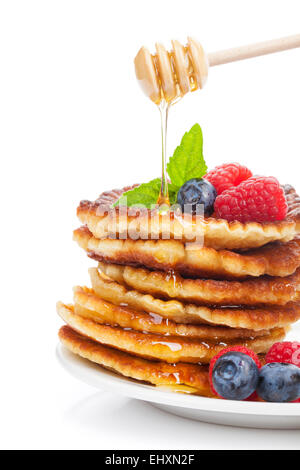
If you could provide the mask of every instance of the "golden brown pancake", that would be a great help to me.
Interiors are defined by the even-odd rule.
[[[227,326],[233,328],[240,328],[256,330],[269,329],[277,327],[285,327],[295,322],[300,319],[300,303],[290,303],[282,307],[275,306],[257,307],[253,308],[241,307],[222,307],[216,308],[183,303],[177,300],[169,300],[165,301],[154,297],[148,294],[144,294],[108,279],[104,279],[96,268],[90,268],[89,271],[93,289],[98,296],[116,305],[124,305],[139,311],[143,311],[158,315],[165,319],[170,319],[176,323],[200,324],[204,323]]]
[[[224,326],[199,325],[176,323],[168,319],[164,319],[159,315],[151,313],[139,312],[131,308],[123,306],[118,306],[104,300],[95,294],[93,290],[85,287],[74,287],[74,312],[83,317],[91,319],[97,323],[106,324],[123,328],[129,328],[137,331],[165,335],[190,337],[205,340],[218,341],[244,338],[248,339],[260,336],[267,336],[272,330],[253,330],[223,327]]]
[[[59,338],[63,345],[72,352],[105,368],[116,372],[121,375],[158,386],[171,386],[175,390],[181,390],[180,385],[186,385],[192,388],[193,392],[203,396],[210,397],[214,396],[211,391],[209,383],[207,366],[192,364],[179,363],[175,364],[169,364],[165,362],[152,361],[136,357],[112,348],[105,346],[99,344],[86,337],[81,335],[66,325],[59,330]]]
[[[299,300],[300,280],[300,268],[292,275],[285,278],[273,277],[261,277],[253,280],[237,281],[202,279],[187,279],[182,277],[177,273],[166,273],[159,271],[151,271],[146,269],[112,264],[99,263],[99,267],[102,272],[111,279],[144,293],[158,296],[167,299],[176,299],[194,303],[198,305],[229,305],[233,306],[240,305],[284,305],[290,302]]]
[[[205,246],[217,249],[246,249],[263,246],[268,243],[276,241],[289,242],[300,232],[300,199],[293,187],[285,184],[284,189],[288,205],[288,211],[287,216],[284,220],[276,222],[269,222],[261,224],[256,222],[241,223],[236,221],[232,222],[212,217],[208,218],[197,218],[186,215],[184,220],[179,215],[160,214],[154,217],[154,212],[146,209],[128,208],[124,206],[114,209],[112,206],[124,192],[134,187],[127,187],[120,190],[114,190],[102,193],[96,201],[82,201],[76,211],[81,223],[85,224],[97,239],[112,238],[126,239],[130,238],[139,239],[161,239],[164,234],[170,234],[167,238],[180,240],[186,242],[203,239]]]
[[[240,345],[251,348],[255,353],[265,353],[275,342],[280,341],[285,337],[285,332],[284,328],[273,330],[269,335],[247,340],[245,339],[214,343],[210,341],[202,341],[197,339],[144,333],[97,323],[74,313],[73,306],[67,306],[59,302],[57,305],[57,311],[61,318],[73,329],[79,333],[99,343],[113,347],[144,358],[160,360],[172,363],[180,362],[197,363],[209,363],[212,357],[228,345]]]
[[[293,274],[300,265],[300,237],[286,243],[275,242],[243,253],[238,253],[226,250],[217,251],[213,248],[206,247],[198,248],[193,245],[187,245],[177,240],[118,240],[106,239],[100,240],[95,238],[85,225],[74,231],[74,239],[88,254],[92,258],[98,261],[123,265],[128,265],[166,271],[174,270],[189,277],[207,277],[218,278],[226,276],[239,278],[266,275],[283,277]]]

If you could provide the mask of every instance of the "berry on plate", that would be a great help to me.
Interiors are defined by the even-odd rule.
[[[214,209],[214,204],[217,194],[216,190],[212,184],[208,181],[204,179],[200,178],[193,178],[183,184],[179,190],[177,196],[177,202],[181,207],[183,212],[189,212],[195,214],[197,209],[197,205],[203,205],[204,209],[204,215],[209,216],[213,213]]]
[[[283,342],[278,342],[272,345],[267,354],[265,358],[266,363],[277,362],[288,363],[293,364],[300,367],[300,343],[295,341],[296,342],[290,342],[287,341]]]
[[[220,165],[211,170],[203,177],[207,180],[215,187],[218,194],[219,195],[224,191],[232,187],[238,186],[241,182],[247,179],[252,176],[252,172],[248,168],[237,163],[225,163],[227,164]]]
[[[284,192],[277,179],[273,177],[269,177],[255,176],[247,179],[237,186],[227,190],[217,196],[214,206],[215,212],[217,217],[230,221],[251,222],[267,222],[283,220],[287,214],[287,204]]]
[[[229,352],[221,356],[216,362],[212,374],[212,379],[214,387],[218,394],[225,399],[236,400],[244,400],[254,393],[257,387],[259,374],[258,369],[254,361],[246,354],[238,352]]]
[[[266,401],[273,402],[289,402],[297,400],[300,396],[300,368],[292,364],[274,362],[267,364],[260,369],[257,390],[259,397]]]
[[[240,400],[244,400],[250,397],[256,389],[258,378],[258,370],[261,365],[257,355],[251,350],[245,347],[239,346],[225,348],[221,351],[211,360],[209,370],[209,376],[211,388],[214,393],[225,399]]]

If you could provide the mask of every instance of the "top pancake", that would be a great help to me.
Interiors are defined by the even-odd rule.
[[[92,234],[98,239],[111,238],[125,239],[129,238],[140,239],[162,239],[167,233],[167,238],[190,242],[201,240],[205,246],[217,249],[247,249],[262,246],[270,242],[277,241],[287,242],[293,239],[300,231],[300,199],[292,186],[288,185],[283,186],[287,200],[288,208],[287,216],[283,221],[263,223],[251,222],[245,224],[236,221],[232,222],[212,217],[208,218],[193,217],[187,214],[183,217],[171,213],[159,214],[153,210],[132,208],[122,206],[114,208],[112,206],[124,192],[132,189],[137,185],[102,193],[96,201],[81,201],[77,210],[77,214],[82,223],[87,225]]]

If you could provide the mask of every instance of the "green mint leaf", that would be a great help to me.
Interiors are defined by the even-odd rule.
[[[142,184],[132,190],[125,192],[113,206],[121,205],[125,205],[128,207],[137,206],[141,205],[149,209],[154,205],[156,205],[158,199],[161,186],[161,178],[157,178],[149,182]],[[170,203],[173,204],[176,202],[177,188],[173,185],[169,183],[169,193]]]
[[[184,134],[180,144],[176,149],[167,166],[168,174],[172,182],[168,184],[170,205],[176,204],[177,195],[179,188],[187,181],[193,178],[200,178],[207,172],[207,167],[203,155],[203,140],[201,128],[199,124],[195,124],[190,130]],[[147,183],[145,183],[130,191],[125,192],[113,206],[124,205],[128,207],[138,206],[142,206],[149,209],[157,204],[158,199],[161,186],[161,179],[157,178]]]
[[[191,131],[185,133],[179,146],[177,147],[167,166],[167,170],[172,183],[178,189],[187,181],[193,178],[200,178],[207,172],[207,167],[203,155],[203,137],[201,128],[199,124],[195,124],[190,130]]]

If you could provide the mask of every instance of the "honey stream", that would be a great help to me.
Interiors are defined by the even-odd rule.
[[[157,205],[161,207],[162,213],[166,208],[166,212],[169,209],[170,205],[168,186],[167,161],[167,137],[168,123],[169,109],[183,97],[179,93],[174,100],[169,102],[164,98],[161,101],[158,105],[157,104],[160,113],[161,125],[161,131],[162,153],[162,161],[161,186],[159,196],[157,201]]]
[[[164,99],[158,106],[160,112],[161,122],[161,128],[162,150],[162,167],[161,182],[161,186],[159,195],[157,203],[160,206],[165,205],[169,207],[170,205],[168,187],[168,180],[166,164],[167,164],[166,160],[167,156],[166,150],[167,128],[169,105]]]

